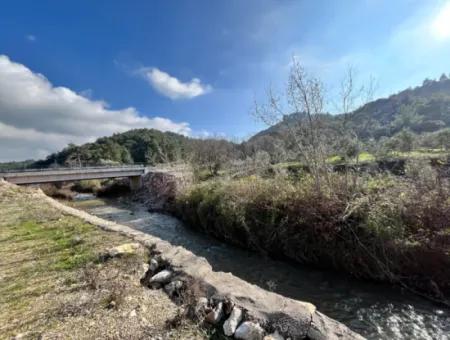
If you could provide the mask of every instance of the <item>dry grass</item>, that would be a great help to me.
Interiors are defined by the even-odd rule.
[[[183,321],[176,329],[167,329],[166,323],[181,313],[179,308],[160,290],[150,290],[142,286],[139,280],[143,272],[142,265],[147,259],[147,251],[142,248],[136,254],[103,262],[99,261],[99,254],[106,249],[129,241],[129,239],[114,233],[103,231],[76,218],[64,215],[39,200],[34,190],[0,183],[0,339],[8,339],[20,334],[25,338],[64,339],[136,339],[149,338],[176,339],[205,339],[207,334],[190,321]]]

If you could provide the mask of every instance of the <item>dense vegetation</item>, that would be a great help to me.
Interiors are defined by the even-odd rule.
[[[77,166],[84,165],[135,163],[153,164],[171,162],[185,158],[187,145],[189,140],[185,137],[177,134],[168,132],[164,133],[160,131],[152,129],[137,129],[107,137],[99,138],[95,143],[89,143],[79,146],[71,144],[63,150],[48,156],[45,160],[36,162],[33,166],[44,167],[55,165]]]
[[[269,123],[270,127],[241,144],[215,139],[200,140],[149,129],[134,130],[99,139],[95,142],[77,146],[73,145],[29,166],[37,167],[135,163],[156,164],[183,161],[192,165],[197,182],[175,199],[174,211],[190,225],[227,241],[273,255],[286,257],[299,262],[346,271],[358,277],[394,282],[410,289],[424,292],[436,300],[445,301],[450,293],[450,156],[450,80],[444,75],[438,81],[426,80],[422,86],[404,91],[385,99],[370,102],[355,110],[344,109],[342,115],[323,114],[324,93],[320,81],[309,76],[300,65],[293,65],[284,102],[292,105],[286,111],[281,110],[275,97],[269,98],[269,105],[256,107],[256,116]]]
[[[326,143],[331,146],[335,153],[340,153],[344,147],[346,153],[354,153],[356,136],[359,140],[362,149],[374,153],[386,155],[389,151],[409,152],[413,150],[433,150],[437,149],[450,150],[450,80],[445,74],[438,80],[425,80],[422,86],[406,90],[392,96],[370,102],[355,110],[346,114],[336,115],[320,114],[320,127],[323,136],[326,136]],[[291,160],[296,159],[298,155],[289,130],[294,121],[305,118],[303,112],[284,116],[280,122],[257,134],[244,143],[244,148],[249,151],[263,150],[267,152],[275,162],[281,158]],[[343,145],[340,135],[343,124],[347,125],[346,129],[354,132],[355,136],[349,136]]]
[[[312,175],[305,173],[299,176],[293,169],[287,173],[282,172],[261,176],[255,175],[233,179],[211,180],[197,184],[178,198],[175,209],[178,215],[191,226],[226,241],[271,255],[284,257],[303,263],[345,271],[357,277],[391,282],[430,293],[435,298],[442,299],[443,295],[450,292],[450,228],[450,187],[426,161],[411,161],[407,166],[407,176],[399,178],[388,174],[366,177],[353,174],[350,179],[344,174],[333,174],[329,185],[318,194]]]
[[[330,153],[334,155],[348,154],[354,156],[358,152],[368,152],[376,156],[385,156],[393,152],[410,152],[416,150],[423,152],[448,151],[450,147],[450,80],[444,75],[438,80],[425,80],[422,86],[404,91],[386,98],[372,101],[352,112],[338,115],[320,114],[320,130],[326,144],[331,146]],[[79,146],[71,144],[61,151],[50,155],[44,160],[37,161],[13,162],[0,164],[0,169],[6,170],[15,168],[112,164],[143,163],[152,165],[180,161],[186,161],[207,166],[211,173],[217,174],[221,166],[230,159],[239,160],[254,156],[259,152],[266,152],[270,157],[272,163],[298,160],[301,158],[289,130],[293,122],[304,119],[305,113],[286,114],[281,121],[240,144],[236,144],[222,140],[209,139],[203,140],[190,138],[173,133],[149,129],[139,129],[100,138],[96,141]],[[355,134],[340,139],[343,124]]]
[[[324,94],[320,81],[312,77],[298,64],[293,65],[284,101],[270,95],[268,103],[256,107],[255,112],[264,122],[275,123],[267,130],[250,139],[244,146],[250,149],[245,160],[229,162],[226,167],[213,178],[198,176],[199,182],[177,198],[174,208],[177,214],[190,225],[224,240],[272,255],[284,257],[302,263],[345,271],[357,277],[395,283],[417,292],[423,292],[433,299],[450,304],[450,196],[448,144],[449,98],[442,94],[428,98],[429,94],[448,88],[450,81],[444,77],[439,81],[426,82],[423,86],[380,101],[367,104],[360,109],[340,116],[323,115]],[[298,107],[301,114],[284,115],[283,103],[288,103],[288,112]],[[373,119],[383,123],[385,133],[377,135],[379,130]],[[434,143],[426,150],[425,141]],[[442,122],[431,127],[431,120]],[[433,105],[441,108],[432,110]]]

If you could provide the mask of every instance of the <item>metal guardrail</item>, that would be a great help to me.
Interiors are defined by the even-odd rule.
[[[108,165],[95,166],[83,167],[60,167],[46,168],[24,169],[16,169],[0,170],[0,174],[16,173],[31,172],[29,173],[38,172],[64,171],[71,170],[85,170],[108,169],[145,169],[146,167],[142,164],[130,164],[128,165],[112,165],[114,166]]]

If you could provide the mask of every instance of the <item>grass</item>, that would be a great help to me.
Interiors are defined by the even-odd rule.
[[[63,214],[43,202],[34,190],[0,182],[0,339],[8,339],[19,334],[27,338],[74,338],[79,339],[102,338],[144,338],[149,337],[205,339],[206,333],[188,320],[178,329],[166,330],[166,322],[179,313],[179,308],[161,291],[151,291],[140,284],[140,273],[143,263],[148,261],[148,255],[144,247],[132,256],[101,262],[99,254],[111,247],[131,241],[127,238],[118,234],[104,231],[77,218]],[[114,309],[106,308],[105,301],[121,302]],[[128,317],[134,309],[136,317]]]
[[[443,149],[419,149],[407,152],[391,151],[385,156],[389,157],[407,159],[421,159],[441,157],[446,157],[450,154]],[[359,154],[358,161],[360,163],[367,163],[374,162],[376,159],[375,155],[366,151],[364,151]],[[327,162],[331,164],[339,164],[343,162],[342,156],[335,155],[328,158]],[[356,158],[354,158],[349,161],[350,165],[356,163]],[[290,164],[288,163],[283,163],[282,166],[285,164]]]
[[[419,164],[415,171],[408,172],[408,178],[395,177],[391,175],[363,176],[349,179],[338,173],[329,173],[330,184],[323,183],[323,191],[318,193],[312,179],[306,174],[296,181],[288,177],[264,178],[253,176],[230,180],[223,179],[200,183],[178,197],[175,206],[178,216],[191,226],[219,238],[237,245],[277,256],[283,256],[302,263],[345,271],[357,277],[400,284],[429,293],[441,300],[441,294],[450,295],[450,249],[448,229],[450,218],[450,188],[444,180],[438,185],[431,168]]]

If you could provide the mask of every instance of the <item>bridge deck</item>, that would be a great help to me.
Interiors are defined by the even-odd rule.
[[[20,171],[0,172],[0,178],[3,178],[7,181],[17,184],[34,184],[55,182],[70,181],[94,179],[100,179],[126,177],[134,177],[143,175],[147,169],[143,166],[117,166],[115,167],[97,167],[75,168],[43,169],[33,169]]]

